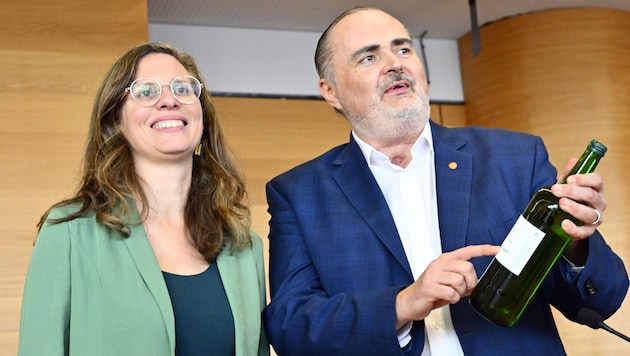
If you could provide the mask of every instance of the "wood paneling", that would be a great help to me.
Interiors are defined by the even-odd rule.
[[[472,56],[470,34],[460,39],[459,46],[467,124],[504,128],[532,133],[543,137],[549,150],[551,160],[561,172],[569,158],[579,156],[592,137],[600,140],[610,148],[597,170],[605,179],[608,208],[604,216],[605,222],[599,229],[628,266],[630,259],[630,242],[626,235],[630,228],[630,201],[630,186],[624,181],[630,173],[630,149],[627,143],[630,138],[630,35],[630,12],[600,8],[573,8],[538,12],[510,18],[483,26],[480,30],[482,48],[476,57]],[[610,355],[627,353],[629,349],[627,343],[601,330],[594,330],[570,322],[557,312],[556,318],[568,355]],[[623,331],[630,316],[630,302],[627,297],[620,310],[609,320],[609,324]]]
[[[322,100],[242,98],[218,97],[214,100],[230,145],[234,150],[244,170],[251,204],[266,204],[264,184],[274,176],[306,160],[314,158],[333,146],[347,142],[349,138],[350,129],[346,119],[335,114],[331,106]]]
[[[103,2],[88,2],[80,0],[28,0],[3,0],[0,13],[0,105],[2,112],[0,135],[0,237],[2,245],[0,254],[0,355],[16,355],[20,307],[24,277],[36,232],[36,224],[40,216],[50,205],[71,193],[74,187],[87,130],[93,98],[105,72],[117,57],[128,47],[148,40],[148,25],[146,0],[114,0]]]
[[[449,127],[461,127],[466,126],[466,113],[464,105],[452,104],[431,104],[431,116],[433,120],[439,123],[444,126]]]

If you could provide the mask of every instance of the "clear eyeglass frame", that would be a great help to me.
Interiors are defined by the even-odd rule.
[[[129,87],[125,88],[125,92],[130,94],[133,101],[141,105],[148,107],[155,105],[160,99],[163,93],[163,87],[168,85],[174,98],[179,102],[183,104],[191,104],[195,102],[199,99],[203,85],[198,79],[192,76],[177,76],[169,83],[161,83],[155,79],[151,78],[138,78],[131,83]]]

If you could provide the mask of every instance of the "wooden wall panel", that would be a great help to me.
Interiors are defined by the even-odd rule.
[[[331,106],[322,100],[276,99],[241,98],[218,97],[214,99],[228,142],[235,153],[245,174],[250,206],[252,210],[253,229],[262,237],[266,237],[268,233],[268,218],[264,184],[277,175],[301,163],[318,156],[330,148],[348,141],[350,133],[350,128],[345,118],[335,114]]]
[[[0,134],[0,209],[0,301],[0,355],[16,355],[20,305],[25,272],[36,233],[35,225],[46,208],[70,194],[74,188],[86,135],[93,97],[107,69],[122,52],[131,46],[148,40],[147,0],[112,0],[104,2],[88,2],[80,0],[3,0],[0,9],[0,106],[2,110]]]
[[[452,104],[440,104],[438,105],[432,105],[431,112],[431,116],[434,121],[438,122],[442,125],[448,127],[461,127],[466,126],[466,110],[464,105]],[[439,116],[440,120],[438,121],[436,120],[436,116]]]
[[[561,172],[570,157],[579,156],[592,137],[600,140],[610,148],[597,170],[605,179],[608,208],[604,216],[605,221],[599,230],[630,268],[630,240],[626,237],[630,227],[630,186],[626,183],[630,172],[630,149],[627,144],[630,139],[630,35],[630,12],[600,8],[570,8],[533,13],[505,19],[483,26],[480,30],[482,47],[478,56],[472,57],[470,33],[459,40],[459,47],[465,102],[467,124],[504,128],[527,132],[542,136],[548,146],[551,160]],[[569,355],[600,355],[623,354],[629,350],[627,343],[601,330],[594,330],[568,321],[557,312],[556,319]],[[621,308],[609,321],[610,325],[628,333],[627,321],[630,317],[630,301],[627,296]]]

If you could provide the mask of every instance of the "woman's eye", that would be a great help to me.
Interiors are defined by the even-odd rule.
[[[190,85],[180,84],[176,86],[175,85],[174,90],[176,94],[187,94],[192,92],[192,89]]]
[[[135,90],[134,95],[139,98],[151,98],[156,96],[157,95],[157,91],[149,85],[145,85],[147,86],[141,86]]]

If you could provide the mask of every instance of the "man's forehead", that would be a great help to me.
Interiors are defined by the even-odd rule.
[[[392,26],[402,28],[404,29],[404,25],[393,16],[383,11],[375,9],[369,9],[367,10],[359,11],[348,15],[339,21],[335,27],[356,26],[364,26],[368,24],[373,26],[375,25]]]
[[[367,45],[376,44],[382,45],[386,43],[392,44],[402,38],[410,39],[408,32],[402,23],[390,15],[379,10],[371,9],[351,14],[340,20],[335,27],[331,29],[330,39],[337,44],[353,44],[360,47]]]

